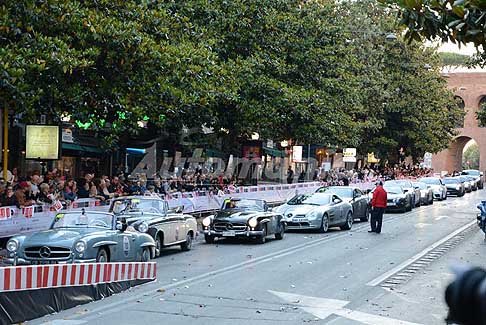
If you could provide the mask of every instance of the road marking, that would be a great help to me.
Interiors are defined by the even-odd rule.
[[[44,323],[42,324],[49,325],[79,325],[88,323],[86,321],[76,320],[52,320]]]
[[[428,226],[430,226],[433,224],[423,223],[418,223],[414,226],[419,229],[420,229],[424,228]]]
[[[442,219],[449,218],[448,216],[443,215],[441,216],[437,216],[435,219],[435,221],[438,221]]]
[[[368,286],[377,286],[391,276],[412,264],[434,249],[468,228],[473,225],[476,224],[476,220],[470,222],[438,241],[429,246],[417,254],[408,259],[394,268],[367,283]]]
[[[349,319],[365,324],[374,325],[421,325],[419,324],[400,320],[382,316],[371,314],[349,309],[344,307],[350,302],[347,301],[299,295],[297,294],[280,292],[269,290],[269,292],[291,304],[296,306],[305,311],[323,320],[332,315],[335,315]]]

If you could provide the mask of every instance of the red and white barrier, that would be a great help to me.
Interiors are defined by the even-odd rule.
[[[96,284],[135,280],[155,280],[156,276],[156,262],[128,262],[126,263],[100,263],[78,264],[41,265],[19,266],[13,266],[0,268],[0,292],[41,289],[49,288],[92,285]]]

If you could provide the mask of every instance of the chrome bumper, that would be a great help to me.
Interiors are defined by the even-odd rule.
[[[203,233],[208,236],[223,237],[229,237],[227,238],[236,237],[244,237],[259,236],[263,236],[264,232],[260,230],[258,232],[257,230],[245,231],[235,232],[235,236],[224,236],[222,231],[208,230],[204,230]]]
[[[48,265],[69,264],[75,263],[77,264],[92,263],[96,263],[96,259],[84,259],[64,260],[58,261],[56,260],[50,261],[54,263],[41,263],[45,261],[41,260],[28,260],[21,258],[8,258],[3,260],[5,263],[11,265]]]

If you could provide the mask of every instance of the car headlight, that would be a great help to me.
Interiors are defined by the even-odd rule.
[[[458,184],[456,187],[456,190],[460,190],[460,186]]]
[[[205,217],[207,218],[204,218],[202,222],[203,226],[208,227],[209,227],[211,223],[211,218],[209,217]]]
[[[9,240],[6,246],[7,250],[10,252],[16,252],[18,249],[19,244],[18,243],[16,240],[12,239],[10,240]]]
[[[80,241],[75,244],[75,250],[79,253],[83,253],[86,249],[86,243],[82,241]]]
[[[147,223],[146,222],[142,222],[137,228],[139,232],[145,233],[147,232],[149,227]]]
[[[257,218],[254,217],[252,218],[248,221],[248,225],[252,228],[256,228],[258,226],[258,222]]]

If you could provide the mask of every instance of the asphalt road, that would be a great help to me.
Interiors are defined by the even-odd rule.
[[[453,198],[403,214],[385,214],[382,234],[368,234],[369,224],[356,223],[351,231],[332,230],[326,234],[298,232],[287,234],[283,241],[272,240],[263,245],[259,245],[242,241],[220,241],[213,245],[198,243],[191,252],[182,253],[176,248],[167,250],[157,261],[157,282],[144,285],[106,299],[29,322],[29,324],[156,324],[300,324],[305,323],[334,324],[443,324],[447,311],[443,298],[444,289],[451,277],[449,265],[455,261],[468,262],[485,267],[486,244],[480,231],[475,225],[476,205],[486,194],[486,190],[472,193],[462,198]]]

